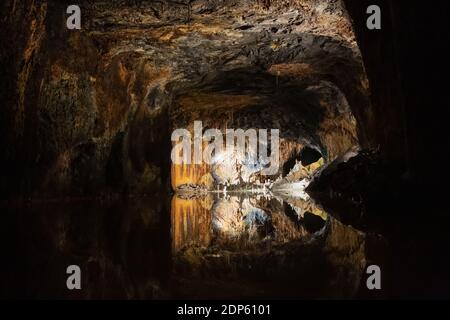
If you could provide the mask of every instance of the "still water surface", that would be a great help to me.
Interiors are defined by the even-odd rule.
[[[25,298],[71,298],[96,299],[117,298],[150,299],[183,298],[355,298],[365,284],[365,268],[368,262],[367,235],[337,221],[310,200],[306,201],[299,198],[248,193],[210,193],[202,196],[174,195],[169,198],[163,196],[104,201],[92,200],[38,203],[4,210],[8,227],[2,227],[2,241],[11,242],[3,250],[9,261],[2,266],[4,277],[3,296]],[[82,290],[70,291],[66,289],[66,267],[72,264],[80,265],[82,272]]]

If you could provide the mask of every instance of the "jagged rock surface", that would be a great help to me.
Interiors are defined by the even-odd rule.
[[[368,103],[366,82],[359,53],[348,18],[339,1],[217,1],[195,1],[190,5],[183,5],[170,1],[141,1],[135,4],[124,1],[82,1],[83,27],[80,32],[65,29],[66,3],[62,2],[23,0],[2,2],[1,35],[3,39],[1,61],[6,67],[1,77],[3,109],[1,142],[6,148],[1,159],[2,176],[1,189],[3,194],[36,196],[87,195],[107,193],[146,193],[167,188],[170,171],[170,133],[173,128],[183,125],[197,117],[220,127],[228,124],[241,127],[284,127],[284,138],[297,139],[298,147],[307,144],[317,146],[330,161],[357,143],[357,122],[349,109]],[[286,160],[291,156],[286,150]]]

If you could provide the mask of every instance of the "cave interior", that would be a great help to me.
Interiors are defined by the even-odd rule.
[[[409,298],[450,297],[450,262],[445,250],[449,241],[450,207],[442,200],[448,197],[446,156],[445,75],[446,48],[443,39],[446,4],[381,0],[216,0],[172,1],[81,0],[82,30],[69,30],[66,26],[68,1],[4,0],[0,5],[0,95],[3,109],[0,118],[1,159],[0,207],[6,222],[1,224],[1,241],[6,263],[2,264],[1,297],[85,299],[200,298]],[[193,134],[195,121],[201,121],[202,129],[279,129],[279,165],[276,171],[264,176],[232,150],[217,154],[213,164],[174,164],[171,157],[173,131],[182,128]],[[86,274],[84,291],[66,291],[65,265],[78,264]],[[383,270],[383,290],[367,290],[366,267],[375,264]],[[368,30],[366,8],[376,3],[383,11],[382,30]]]

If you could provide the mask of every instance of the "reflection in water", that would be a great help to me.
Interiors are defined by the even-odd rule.
[[[246,298],[350,298],[358,294],[367,259],[366,235],[336,221],[311,202],[284,196],[259,196],[252,194],[229,193],[225,196],[219,193],[209,193],[199,198],[176,195],[168,202],[163,197],[149,198],[132,198],[113,201],[81,201],[38,203],[19,207],[2,208],[6,221],[0,228],[2,250],[7,258],[1,267],[4,282],[0,292],[2,297],[39,298],[130,298]],[[70,291],[66,289],[66,267],[71,264],[80,265],[83,274],[82,291]]]
[[[176,252],[186,247],[195,245],[205,247],[212,247],[219,244],[222,249],[239,249],[284,243],[310,236],[324,228],[327,215],[310,201],[306,201],[299,199],[288,205],[280,198],[266,195],[262,196],[249,193],[238,193],[225,195],[218,193],[210,193],[188,199],[180,195],[175,195],[172,200],[172,230],[173,248]],[[310,215],[316,218],[309,218]]]
[[[175,296],[201,298],[218,297],[322,297],[339,298],[352,297],[357,294],[366,262],[365,251],[365,235],[349,227],[344,226],[332,218],[311,201],[284,195],[255,195],[251,193],[238,193],[230,194],[210,193],[202,196],[188,199],[182,195],[175,195],[172,200],[172,214],[173,264],[172,287]]]
[[[196,244],[204,246],[208,246],[211,239],[211,231],[210,233],[211,219],[210,211],[212,204],[211,199],[207,197],[200,199],[193,200],[191,199],[184,199],[174,196],[172,199],[171,211],[172,233],[172,246],[175,252],[177,251],[185,245]]]

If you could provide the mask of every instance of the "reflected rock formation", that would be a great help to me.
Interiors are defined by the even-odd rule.
[[[296,298],[354,298],[358,293],[367,261],[366,254],[366,234],[344,225],[328,215],[310,200],[306,201],[299,199],[290,203],[277,196],[261,196],[244,193],[236,193],[228,195],[210,193],[189,199],[176,194],[172,200],[173,271],[171,281],[171,292],[175,297],[254,298],[275,297]]]
[[[199,199],[184,199],[184,198],[176,196],[172,198],[171,214],[172,228],[172,247],[175,252],[179,250],[185,246],[193,244],[203,246],[207,246],[210,244],[212,236],[211,229],[211,216],[210,211],[212,207],[212,201],[211,196]]]

